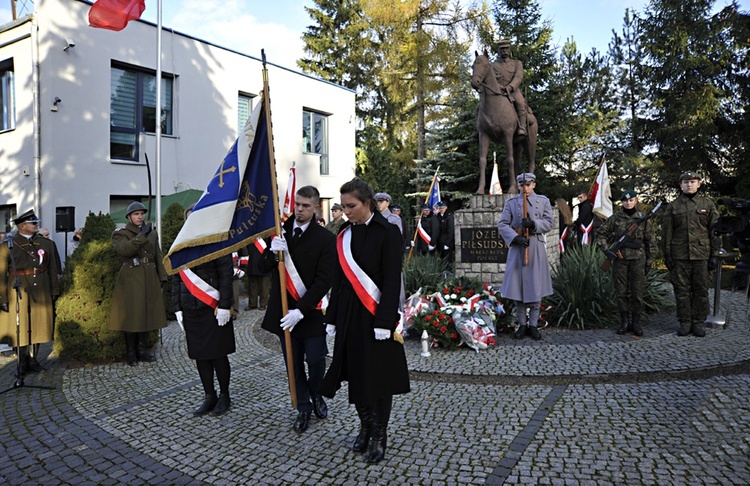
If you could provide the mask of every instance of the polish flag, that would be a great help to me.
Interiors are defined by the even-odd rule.
[[[91,6],[89,13],[89,25],[92,27],[118,31],[123,30],[131,20],[139,19],[145,9],[145,0],[99,0]]]
[[[501,184],[499,180],[498,169],[497,163],[494,163],[490,184],[490,189],[489,191],[490,195],[502,195],[502,189]]]
[[[611,191],[610,182],[606,165],[606,161],[602,161],[597,177],[589,194],[589,198],[593,207],[593,213],[605,219],[609,218],[613,213],[613,205],[611,195]]]
[[[282,223],[285,221],[294,214],[296,187],[296,168],[294,162],[290,169],[290,175],[285,197],[281,218]]]

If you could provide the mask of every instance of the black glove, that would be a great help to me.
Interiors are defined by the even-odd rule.
[[[511,245],[511,246],[515,245],[519,245],[524,247],[528,247],[529,245],[529,240],[526,238],[522,236],[518,235],[512,240]]]
[[[611,260],[615,260],[618,259],[618,256],[616,252],[611,250],[612,249],[607,249],[603,251],[605,252],[604,253],[607,258]]]
[[[150,223],[144,223],[141,227],[141,234],[145,235],[143,236],[148,236],[149,234],[152,230],[152,224]]]
[[[714,256],[711,256],[708,261],[708,271],[712,271],[716,269],[718,265],[718,257]]]
[[[7,313],[8,311],[9,313],[9,307],[8,303],[4,303],[0,304],[0,310]]]
[[[533,231],[537,228],[533,220],[529,218],[523,218],[521,222],[521,226],[524,228],[527,228]]]
[[[674,267],[674,261],[670,258],[666,258],[665,260],[665,264],[667,268],[667,269],[671,271]]]

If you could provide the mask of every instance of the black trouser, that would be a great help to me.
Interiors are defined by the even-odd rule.
[[[303,338],[295,337],[293,333],[291,337],[292,345],[292,353],[297,399],[297,411],[302,412],[313,412],[312,398],[318,395],[319,388],[325,374],[327,349],[326,335]],[[286,352],[284,335],[280,335],[280,339],[283,356],[286,364]],[[305,368],[305,362],[307,362],[307,374]]]

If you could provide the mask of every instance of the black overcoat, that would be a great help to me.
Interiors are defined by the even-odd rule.
[[[182,281],[178,273],[172,276],[172,301],[174,312],[182,311],[187,344],[188,356],[192,359],[208,360],[221,358],[236,351],[233,323],[231,319],[225,326],[219,326],[216,318],[214,309],[193,296]],[[229,254],[199,265],[190,269],[198,276],[219,292],[219,298],[218,309],[230,309],[233,302],[233,276],[234,272],[232,256]]]
[[[304,317],[295,327],[292,332],[295,337],[303,338],[326,335],[322,310],[316,308],[331,287],[336,257],[335,236],[328,230],[313,221],[301,235],[298,242],[293,243],[291,236],[287,236],[287,245],[295,266],[307,290],[298,302],[288,293],[288,309],[299,309]],[[284,334],[280,326],[282,315],[279,273],[277,269],[276,255],[270,250],[270,240],[259,264],[260,272],[271,272],[272,282],[268,306],[261,328],[280,336]],[[293,216],[284,223],[283,227],[285,235],[292,235],[294,217]]]
[[[349,402],[360,405],[372,405],[379,397],[410,392],[408,370],[403,345],[393,339],[375,340],[374,328],[395,330],[399,319],[398,311],[401,283],[401,235],[400,230],[376,212],[368,225],[351,225],[352,237],[351,249],[353,258],[383,293],[374,316],[362,304],[337,261],[331,300],[324,321],[336,326],[336,332],[333,361],[324,379],[320,391],[323,396],[333,397],[343,380],[349,382]]]

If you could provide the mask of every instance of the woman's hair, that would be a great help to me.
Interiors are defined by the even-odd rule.
[[[351,194],[364,204],[369,204],[370,210],[375,213],[377,206],[374,197],[374,191],[364,180],[355,177],[354,179],[343,184],[340,189],[340,194]]]

